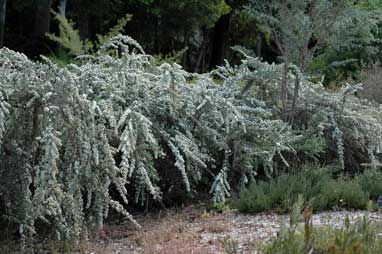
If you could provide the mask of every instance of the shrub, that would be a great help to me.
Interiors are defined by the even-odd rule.
[[[305,167],[300,171],[295,173],[283,174],[275,178],[268,181],[260,181],[249,186],[249,188],[240,193],[239,198],[234,203],[239,210],[243,212],[259,212],[274,209],[280,212],[286,212],[301,194],[315,211],[331,209],[345,208],[352,209],[362,209],[366,208],[368,199],[367,193],[363,190],[357,179],[339,178],[335,180],[328,169],[310,165]]]
[[[109,40],[93,56],[79,56],[76,62],[63,68],[44,58],[42,62],[33,62],[23,55],[4,48],[0,50],[0,172],[0,213],[22,237],[31,237],[37,233],[47,232],[56,239],[67,240],[77,239],[89,229],[101,228],[110,208],[134,220],[128,213],[129,203],[144,204],[150,200],[161,201],[167,197],[168,192],[180,190],[185,195],[192,196],[208,188],[215,203],[222,202],[230,195],[231,187],[239,189],[253,179],[260,168],[272,175],[276,158],[286,162],[282,155],[284,151],[294,152],[290,144],[297,138],[287,123],[273,117],[272,111],[261,101],[251,96],[242,96],[238,80],[232,83],[229,67],[220,69],[214,74],[189,74],[176,64],[153,65],[151,56],[145,54],[140,45],[130,37],[120,35]],[[259,67],[272,71],[273,67],[264,63]],[[215,82],[212,75],[220,75],[220,82]],[[206,185],[200,188],[201,179],[205,179]]]
[[[326,147],[336,152],[341,166],[345,166],[346,151],[367,151],[371,164],[375,164],[382,140],[381,109],[373,105],[369,105],[350,96],[357,89],[349,85],[337,93],[327,93],[320,84],[311,84],[307,78],[302,78],[301,97],[297,107],[305,117],[292,127],[281,119],[279,104],[279,90],[283,72],[283,65],[268,64],[246,55],[239,65],[233,66],[227,63],[210,73],[201,74],[187,73],[180,65],[164,63],[157,66],[136,41],[127,36],[118,35],[107,41],[92,55],[77,56],[77,61],[63,68],[44,58],[42,62],[33,62],[23,55],[4,48],[0,50],[0,214],[23,238],[47,231],[57,239],[76,240],[89,229],[101,228],[111,208],[134,221],[128,212],[131,203],[146,204],[153,200],[161,202],[173,192],[192,197],[209,189],[213,203],[223,202],[234,191],[239,191],[254,182],[258,173],[271,177],[289,168],[297,156],[318,158]],[[322,185],[319,176],[305,172],[303,182],[300,176],[280,176],[271,184],[261,183],[263,191],[254,201],[253,209],[259,210],[270,207],[285,210],[296,198],[299,193],[307,193],[307,199]],[[290,73],[287,86],[293,89],[295,77]]]
[[[331,180],[331,176],[329,170],[315,165],[307,165],[299,171],[295,173],[283,174],[268,181],[261,181],[252,184],[245,190],[241,192],[239,197],[235,204],[240,211],[247,212],[258,212],[273,209],[283,212],[287,211],[297,199],[299,195],[303,195],[306,200],[310,201],[314,209],[321,210],[327,208],[326,200],[319,195],[327,185],[327,182]]]
[[[335,92],[326,90],[321,83],[313,83],[309,77],[304,77],[301,86],[300,95],[294,111],[296,116],[291,121],[295,133],[299,135],[291,144],[293,151],[303,160],[307,158],[323,161],[327,164],[338,163],[342,170],[355,172],[360,170],[363,163],[370,163],[375,167],[382,152],[382,105],[369,102],[356,96],[362,88],[361,84],[345,85]],[[280,84],[283,79],[282,65],[275,65],[265,66],[256,58],[251,57],[242,52],[245,58],[241,65],[233,67],[227,64],[219,69],[219,74],[224,73],[224,83],[238,84],[238,80],[245,84],[242,94],[247,95],[249,94],[261,100],[274,112],[278,119],[285,119],[280,106]],[[287,98],[293,98],[293,87],[297,77],[290,72],[288,76]],[[287,163],[294,163],[296,157],[295,153],[291,157],[286,157],[284,152],[284,158],[289,159]],[[288,110],[292,102],[287,101]],[[296,66],[289,66],[292,70]]]
[[[367,193],[372,200],[377,200],[380,194],[381,196],[382,194],[382,172],[377,170],[369,169],[367,170],[366,170],[361,174],[356,177],[357,180],[361,187],[363,191]]]
[[[272,209],[273,203],[273,199],[275,195],[271,196],[269,192],[270,185],[265,182],[261,181],[259,183],[250,185],[248,189],[241,192],[238,200],[233,204],[242,212],[247,212],[245,213],[254,212],[260,212]]]
[[[326,199],[327,203],[325,208],[328,209],[348,208],[357,209],[366,209],[368,200],[368,195],[362,189],[360,184],[354,179],[338,178],[340,179],[334,179],[328,182],[327,183],[321,193],[316,194],[318,195],[322,195],[324,199]]]

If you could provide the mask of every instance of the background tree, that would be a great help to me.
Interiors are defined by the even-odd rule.
[[[6,0],[1,0],[0,3],[0,49],[3,45],[4,39],[5,26],[6,8]]]
[[[334,24],[332,35],[327,42],[326,46],[318,51],[316,56],[313,60],[309,67],[309,72],[313,74],[324,75],[324,81],[326,85],[337,86],[341,81],[349,78],[356,79],[363,79],[359,75],[363,68],[368,68],[380,60],[382,46],[381,41],[381,13],[382,1],[367,0],[369,1],[359,1],[346,10],[343,18]]]
[[[281,97],[284,115],[288,112],[289,121],[292,121],[300,91],[301,76],[299,72],[305,73],[308,66],[318,49],[322,48],[332,35],[334,25],[341,20],[348,6],[346,0],[337,1],[323,0],[316,1],[308,0],[295,1],[291,0],[266,1],[252,0],[247,10],[257,16],[258,23],[260,24],[265,32],[270,33],[271,37],[275,43],[281,55],[282,60],[284,64],[284,76],[281,89]],[[288,96],[287,86],[288,80],[287,72],[290,64],[296,64],[298,68],[295,74],[295,81],[294,90],[291,101],[292,101],[290,109],[287,106]]]
[[[308,71],[318,75],[325,74],[327,85],[331,80],[347,78],[360,70],[364,64],[374,60],[379,53],[379,16],[377,10],[382,6],[379,0],[347,1],[346,19],[335,23],[332,28],[334,37],[329,40],[324,39],[320,46],[314,47],[320,36],[314,31],[324,19],[332,19],[337,7],[342,1],[281,0],[268,2],[259,0],[198,0],[194,1],[184,0],[177,1],[163,0],[159,1],[149,0],[115,1],[97,0],[93,1],[85,0],[70,1],[66,0],[36,0],[32,1],[15,0],[7,2],[5,46],[23,52],[32,57],[50,54],[60,55],[57,44],[46,39],[46,32],[59,34],[59,26],[48,9],[63,14],[75,24],[75,29],[79,30],[81,39],[94,41],[98,34],[105,34],[123,17],[128,13],[133,15],[132,19],[124,28],[122,33],[130,35],[139,41],[148,53],[160,56],[177,56],[186,70],[202,72],[223,64],[225,58],[238,63],[236,55],[230,48],[236,45],[241,45],[251,50],[268,62],[277,62],[282,54],[275,40],[266,24],[271,22],[274,29],[275,21],[281,18],[280,13],[291,14],[294,10],[294,15],[284,16],[281,25],[288,23],[300,28],[288,35],[290,43],[300,43],[292,48],[288,61],[302,66]],[[312,60],[301,60],[295,53],[303,54],[306,43]],[[290,3],[289,9],[280,10],[282,4]],[[310,15],[308,10],[315,10],[322,15]],[[293,93],[288,99],[292,102],[294,97]],[[320,32],[328,32],[323,27]],[[261,19],[259,13],[265,14]],[[275,29],[280,33],[282,29]]]
[[[67,0],[60,0],[59,7],[60,13],[62,16],[66,16]]]

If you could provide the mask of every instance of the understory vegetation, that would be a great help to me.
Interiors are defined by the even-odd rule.
[[[362,173],[352,177],[343,175],[342,173],[336,174],[331,169],[308,165],[297,172],[284,173],[267,181],[260,181],[253,183],[245,190],[241,192],[239,198],[234,203],[237,208],[243,212],[252,212],[275,211],[283,213],[288,211],[297,200],[300,194],[314,211],[350,209],[365,209],[370,205],[369,200],[374,203],[374,208],[376,208],[375,203],[382,192],[382,188],[380,183],[382,180],[382,172],[374,170],[367,170]]]
[[[347,216],[344,220],[342,224],[339,228],[315,228],[313,222],[313,215],[312,210],[306,209],[301,213],[304,207],[304,201],[301,195],[294,204],[291,211],[289,223],[284,225],[274,241],[265,248],[265,253],[274,254],[297,254],[301,253],[328,254],[352,254],[381,253],[382,249],[382,240],[380,236],[382,229],[380,224],[373,223],[367,215],[352,223]]]
[[[224,202],[231,194],[245,190],[242,199],[246,201],[243,210],[256,211],[278,207],[284,209],[293,202],[297,193],[302,192],[320,209],[343,205],[350,208],[364,208],[368,195],[378,196],[378,184],[369,184],[381,175],[375,171],[368,171],[353,180],[340,178],[341,174],[354,174],[368,167],[377,170],[382,150],[382,105],[355,97],[361,85],[347,85],[335,92],[326,91],[321,83],[312,82],[309,76],[296,75],[297,67],[289,64],[286,80],[284,64],[269,64],[236,49],[242,60],[238,65],[226,64],[208,73],[197,74],[184,71],[180,65],[165,63],[157,65],[135,40],[127,36],[117,35],[100,46],[98,51],[90,55],[79,55],[74,62],[62,67],[45,58],[40,61],[32,61],[24,55],[5,48],[0,49],[0,186],[0,203],[1,219],[5,235],[13,234],[22,239],[29,239],[43,234],[59,240],[72,241],[87,237],[89,230],[99,230],[110,213],[115,211],[135,222],[129,211],[135,206],[171,205],[203,196],[207,191],[213,203]],[[292,104],[295,112],[285,119],[285,105],[281,105],[280,84],[287,81],[287,97],[292,99],[296,78],[301,83],[300,98]],[[333,182],[328,172],[314,168],[306,169],[304,175],[287,175],[294,169],[314,160],[337,168],[339,180]],[[269,178],[279,176],[269,182],[255,182],[259,178]],[[322,193],[322,197],[314,198],[315,190]],[[287,193],[283,188],[288,185],[292,187]]]

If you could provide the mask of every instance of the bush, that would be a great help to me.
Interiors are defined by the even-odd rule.
[[[161,202],[174,193],[193,198],[208,189],[214,203],[224,202],[232,191],[239,191],[255,181],[259,174],[270,177],[291,167],[293,162],[319,158],[325,149],[335,152],[343,170],[348,154],[357,154],[356,164],[363,161],[366,146],[370,161],[375,163],[382,144],[381,109],[350,96],[357,89],[349,85],[337,93],[329,93],[319,84],[310,84],[308,77],[301,79],[301,95],[297,107],[302,116],[293,127],[284,121],[284,116],[280,115],[280,82],[283,78],[283,65],[269,64],[246,55],[239,65],[233,66],[227,63],[210,73],[198,74],[185,72],[180,65],[165,63],[157,66],[136,41],[127,36],[118,35],[105,43],[92,55],[77,56],[75,63],[61,67],[44,58],[42,62],[33,62],[25,56],[4,48],[0,49],[0,204],[1,223],[12,223],[12,231],[26,238],[48,231],[55,239],[74,240],[87,233],[87,229],[100,229],[111,208],[134,221],[128,212],[132,203],[139,205]],[[269,182],[259,182],[259,187],[250,187],[247,196],[243,193],[241,198],[251,201],[245,209],[249,211],[273,208],[285,211],[301,192],[318,208],[325,207],[323,200],[314,201],[313,195],[321,190],[328,176],[321,171],[304,170],[297,175],[282,175]],[[288,91],[293,91],[295,76],[289,72]]]
[[[234,203],[238,209],[243,212],[259,212],[273,209],[280,212],[286,212],[301,194],[315,211],[340,208],[357,209],[362,209],[366,208],[368,198],[367,194],[362,188],[357,179],[352,179],[342,178],[334,179],[329,170],[324,168],[309,165],[304,167],[300,172],[287,174],[283,174],[275,178],[268,181],[260,181],[249,186],[249,188],[240,193],[239,199]]]
[[[365,209],[367,205],[368,199],[367,193],[363,191],[360,184],[354,179],[341,178],[337,179],[333,179],[328,182],[323,189],[321,193],[317,193],[317,196],[323,196],[321,197],[327,201],[325,209],[336,209],[340,208],[355,209]]]
[[[363,171],[363,174],[358,175],[356,178],[363,191],[367,193],[372,200],[377,200],[380,194],[381,196],[382,194],[382,172],[377,170],[370,169]]]
[[[281,160],[287,165],[282,153],[286,151],[294,152],[291,144],[297,137],[288,124],[276,119],[265,103],[251,96],[243,96],[238,84],[243,77],[231,81],[232,69],[227,66],[211,74],[196,74],[185,72],[180,65],[166,63],[156,66],[138,43],[130,37],[119,35],[106,42],[94,55],[79,56],[76,61],[63,68],[44,58],[42,62],[33,62],[23,55],[4,48],[0,49],[0,176],[0,212],[2,223],[12,223],[11,231],[27,237],[46,232],[55,239],[74,240],[86,234],[87,230],[100,229],[112,208],[135,222],[128,212],[132,204],[146,204],[150,201],[161,202],[174,192],[192,197],[209,188],[212,200],[216,203],[223,202],[230,193],[231,188],[239,189],[254,178],[260,169],[272,175],[275,160]],[[256,61],[258,68],[274,74],[274,66]],[[216,74],[221,79],[216,82]]]
[[[309,165],[302,168],[302,170],[296,173],[282,174],[279,176],[268,181],[261,181],[252,184],[245,190],[241,192],[238,200],[236,200],[235,204],[240,211],[247,212],[257,212],[274,209],[280,212],[286,212],[297,199],[298,195],[303,195],[305,199],[310,201],[315,209],[320,210],[326,208],[326,203],[323,204],[322,198],[317,196],[317,193],[321,193],[323,189],[331,178],[329,170],[318,166]]]
[[[271,184],[267,184],[266,182],[260,181],[259,183],[250,185],[248,189],[240,193],[240,197],[234,204],[240,211],[248,213],[253,212],[260,212],[269,210],[272,208],[274,201],[273,199],[275,195],[274,193],[271,198],[270,192]]]

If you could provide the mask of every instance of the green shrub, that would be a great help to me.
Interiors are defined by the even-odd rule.
[[[246,190],[240,194],[240,198],[236,204],[236,205],[240,211],[245,212],[260,212],[266,210],[270,210],[272,207],[272,200],[270,195],[267,194],[269,194],[268,190],[266,192],[263,192],[267,189],[269,189],[269,185],[265,182],[260,181],[258,184],[254,184],[250,186],[248,190]]]
[[[321,195],[325,200],[326,198],[327,203],[325,208],[328,209],[348,208],[349,209],[365,209],[367,205],[368,197],[366,193],[362,189],[358,182],[354,179],[341,178],[337,179],[333,179],[328,182],[322,192],[316,195]]]
[[[297,173],[283,174],[268,181],[260,181],[249,186],[245,191],[241,192],[239,197],[235,204],[238,209],[243,212],[259,212],[272,209],[281,212],[286,212],[297,199],[299,195],[303,195],[304,198],[315,211],[344,208],[353,209],[366,209],[368,198],[367,192],[363,190],[357,179],[340,178],[334,179],[328,169],[310,165],[305,167]]]
[[[356,178],[360,185],[363,191],[369,194],[370,199],[374,200],[378,200],[379,195],[382,195],[382,172],[375,170],[370,169],[365,171],[363,174],[357,176]]]
[[[330,181],[331,177],[330,171],[315,165],[307,165],[299,172],[292,174],[283,174],[268,181],[260,181],[250,185],[247,189],[240,193],[239,199],[235,203],[238,209],[244,212],[258,212],[271,209],[275,209],[281,212],[286,212],[297,199],[298,195],[303,195],[306,200],[310,202],[314,209],[321,210],[326,207],[326,201],[319,197],[317,197],[317,193],[321,193],[327,182]]]

